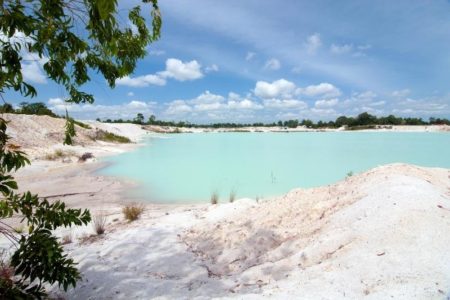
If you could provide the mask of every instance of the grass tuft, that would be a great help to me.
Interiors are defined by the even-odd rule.
[[[52,153],[47,153],[44,158],[47,160],[51,160],[52,161],[60,159],[63,159],[67,157],[76,156],[76,153],[73,151],[67,150],[57,149]]]
[[[102,213],[99,214],[94,216],[92,221],[94,222],[92,223],[95,231],[97,235],[100,235],[104,233],[105,231],[106,219],[107,219],[105,215]]]
[[[216,191],[212,193],[210,199],[211,204],[215,205],[218,204],[219,200],[219,196],[217,192]]]
[[[143,212],[144,210],[144,206],[141,204],[128,204],[130,205],[126,205],[122,210],[124,216],[126,220],[127,220],[130,222],[137,220]]]
[[[70,233],[67,234],[62,237],[62,239],[61,244],[64,245],[72,243],[72,234]]]
[[[232,203],[234,202],[236,198],[236,194],[235,190],[231,190],[229,197],[229,202]]]

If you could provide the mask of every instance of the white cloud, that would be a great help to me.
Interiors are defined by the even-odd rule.
[[[249,61],[253,59],[256,54],[257,53],[251,52],[247,52],[245,59],[247,61]]]
[[[34,83],[43,84],[47,83],[47,78],[44,74],[40,65],[36,62],[30,62],[26,63],[22,63],[22,72],[24,81],[28,81]]]
[[[223,102],[225,98],[223,96],[214,94],[209,92],[210,91],[205,91],[205,92],[201,94],[197,97],[196,98],[189,101],[190,103],[195,104],[209,104],[219,102]]]
[[[274,98],[290,98],[294,92],[296,88],[295,84],[291,82],[284,79],[280,79],[271,83],[263,81],[258,81],[255,87],[254,92],[256,96],[267,99]]]
[[[166,78],[173,78],[179,81],[188,81],[198,79],[203,77],[203,74],[201,70],[201,65],[195,60],[188,62],[182,62],[181,60],[173,58],[166,59],[166,70],[158,73],[161,77]]]
[[[263,101],[265,108],[284,109],[305,109],[309,106],[303,101],[292,99],[267,99]]]
[[[321,47],[322,43],[320,38],[320,34],[316,33],[307,38],[306,45],[305,43],[306,51],[310,54],[315,54],[320,47]]]
[[[148,74],[149,75],[145,75],[132,78],[128,76],[126,76],[117,80],[116,79],[116,84],[119,85],[129,86],[134,87],[147,87],[151,85],[154,85],[163,86],[166,84],[166,80],[158,75]]]
[[[132,78],[133,77],[126,76],[115,81],[117,85],[121,85],[135,87],[146,87],[153,85],[164,86],[166,83],[166,78],[172,78],[179,81],[185,81],[198,79],[204,77],[201,69],[201,65],[195,60],[190,61],[185,63],[180,60],[174,58],[170,58],[166,60],[166,69],[156,74],[149,74]],[[205,69],[206,72],[218,71],[218,66],[214,64]]]
[[[250,99],[244,98],[235,93],[229,93],[228,99],[220,95],[214,94],[208,91],[206,91],[195,98],[190,100],[176,100],[169,103],[167,109],[162,113],[168,116],[177,117],[175,116],[188,117],[192,117],[196,116],[201,118],[208,117],[214,119],[218,119],[237,118],[239,112],[245,112],[263,109],[262,105]]]
[[[229,100],[227,104],[228,108],[233,109],[256,110],[258,110],[263,108],[263,106],[255,102],[248,99],[244,99],[240,101],[230,100]]]
[[[352,52],[353,48],[353,45],[349,44],[345,44],[341,45],[332,44],[330,48],[330,50],[332,54],[338,54],[336,55],[346,54]]]
[[[131,97],[135,95],[134,94],[133,92],[129,92],[128,91],[127,96]]]
[[[135,117],[137,113],[142,113],[146,116],[153,114],[156,103],[154,102],[147,102],[136,100],[131,101],[127,103],[112,105],[82,104],[67,103],[60,98],[50,98],[48,101],[49,108],[57,114],[64,114],[66,110],[73,116],[84,119],[93,119],[100,118],[105,119],[107,118],[112,119],[116,119],[120,118],[125,119],[130,119]]]
[[[341,95],[341,93],[339,89],[333,85],[329,83],[321,83],[317,85],[311,85],[304,88],[298,88],[296,92],[297,94],[304,95],[312,97],[316,96],[329,97],[336,97]]]
[[[272,59],[267,60],[264,66],[264,69],[269,70],[277,70],[281,68],[281,64],[279,60],[274,58],[270,58]]]
[[[65,103],[65,101],[63,99],[59,98],[51,98],[48,100],[48,104],[52,106],[57,105],[61,105]]]
[[[192,111],[192,109],[189,105],[188,106],[184,100],[177,100],[173,101],[168,104],[168,108],[166,109],[165,113],[169,115],[182,115],[188,113]]]
[[[212,72],[216,72],[219,71],[219,67],[215,64],[213,64],[211,65],[206,67],[205,70],[206,73]]]
[[[336,106],[339,102],[340,101],[336,98],[331,99],[327,100],[325,99],[319,100],[315,102],[315,107],[318,108],[322,109],[323,108],[328,108]]]
[[[408,96],[409,94],[410,96],[410,90],[408,89],[404,89],[402,90],[397,90],[392,92],[392,96],[396,98],[404,98]]]
[[[165,51],[163,50],[152,50],[148,51],[148,54],[152,56],[160,56],[165,54]]]

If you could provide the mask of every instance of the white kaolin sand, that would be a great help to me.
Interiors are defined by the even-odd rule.
[[[8,115],[11,122],[8,129],[15,142],[31,153],[35,161],[16,176],[20,187],[67,202],[70,207],[89,207],[94,215],[101,212],[109,215],[105,235],[80,241],[78,237],[94,233],[91,227],[60,230],[56,235],[63,236],[71,232],[73,241],[65,246],[68,252],[78,263],[83,278],[75,289],[62,293],[55,287],[52,292],[70,299],[147,299],[152,298],[199,299],[220,298],[339,299],[343,298],[354,299],[450,299],[450,171],[397,164],[380,167],[335,184],[319,188],[294,190],[282,197],[262,202],[246,199],[227,204],[180,206],[148,205],[141,219],[132,223],[125,222],[120,212],[123,203],[130,200],[121,192],[133,184],[92,174],[99,164],[81,164],[76,162],[46,161],[41,159],[48,151],[60,146],[65,120],[34,116]],[[89,137],[92,131],[79,129],[74,150],[78,155],[87,152],[94,152],[96,156],[110,155],[131,147],[93,141]],[[91,126],[129,137],[138,142],[147,132],[138,125],[122,124],[100,124],[91,121]]]

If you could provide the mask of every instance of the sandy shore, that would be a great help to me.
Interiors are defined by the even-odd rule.
[[[71,299],[198,299],[225,298],[254,299],[262,297],[284,299],[387,299],[447,299],[450,295],[450,170],[434,168],[422,168],[400,164],[384,166],[354,176],[332,185],[311,189],[298,189],[278,198],[262,202],[249,199],[242,199],[234,203],[215,205],[158,205],[148,204],[141,219],[132,223],[126,222],[120,212],[124,204],[138,199],[131,199],[123,192],[133,187],[133,183],[98,175],[94,172],[103,166],[99,161],[77,162],[77,156],[89,151],[98,158],[127,151],[139,146],[139,141],[148,134],[147,130],[132,124],[100,124],[92,121],[90,130],[79,129],[75,147],[68,148],[60,146],[61,120],[32,116],[28,118],[11,116],[10,133],[16,142],[32,153],[33,164],[17,173],[17,179],[21,190],[30,190],[43,196],[64,201],[71,207],[89,208],[93,215],[102,213],[108,216],[106,233],[95,237],[92,226],[62,229],[55,233],[60,237],[71,236],[71,242],[65,245],[66,250],[77,261],[83,278],[76,288],[63,293],[53,286],[53,295]],[[89,137],[97,128],[130,137],[135,144],[119,145],[94,141]],[[51,161],[43,159],[47,153],[56,149],[71,150],[72,154],[64,158]],[[21,126],[34,127],[37,131],[24,137]],[[445,129],[434,127],[432,131],[441,131]],[[431,131],[421,127],[420,131]]]

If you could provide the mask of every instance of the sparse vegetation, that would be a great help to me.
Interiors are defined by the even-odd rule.
[[[72,243],[72,233],[67,233],[69,234],[64,235],[61,240],[61,244],[64,245]]]
[[[85,153],[80,157],[78,161],[80,162],[84,162],[88,160],[89,159],[95,158],[94,157],[94,155],[92,153],[88,152]]]
[[[97,235],[100,235],[104,233],[105,231],[106,219],[107,221],[106,215],[103,213],[101,213],[94,216],[92,222],[95,231]]]
[[[236,192],[235,190],[231,190],[229,198],[229,202],[232,203],[235,201],[236,197]]]
[[[218,204],[219,200],[219,196],[217,192],[218,191],[214,191],[211,195],[210,200],[211,204],[215,205]]]
[[[127,220],[130,222],[137,220],[143,212],[144,211],[144,207],[142,204],[138,204],[134,203],[135,204],[130,204],[125,206],[122,210],[124,216],[126,220]]]
[[[85,129],[91,129],[91,126],[82,122],[75,120],[73,120],[73,123],[76,125]]]
[[[24,232],[24,226],[22,225],[20,226],[18,226],[14,228],[14,231],[19,234],[25,233]]]
[[[96,131],[96,134],[94,139],[97,140],[114,143],[131,143],[131,140],[127,137],[122,136],[114,134],[115,133],[108,132],[100,129]]]
[[[57,149],[52,153],[50,153],[46,154],[44,158],[47,160],[52,160],[52,161],[60,159],[65,159],[63,158],[69,157],[76,156],[76,153],[73,151],[67,150]]]

